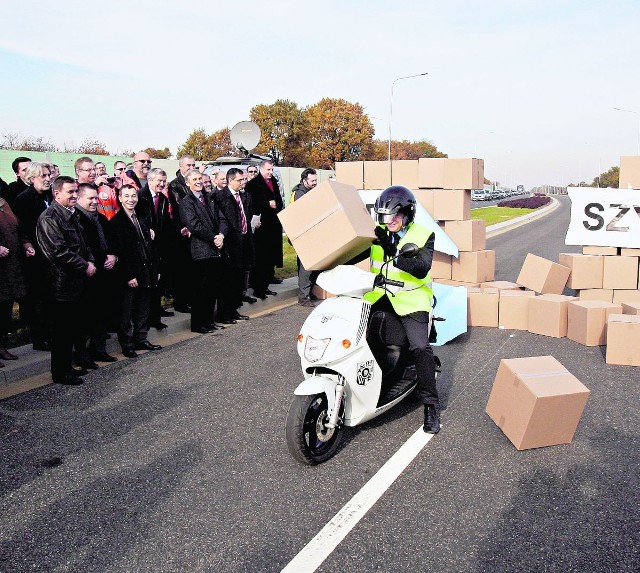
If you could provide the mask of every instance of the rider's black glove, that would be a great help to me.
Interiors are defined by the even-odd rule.
[[[396,253],[396,246],[392,242],[392,238],[390,233],[386,230],[379,226],[376,226],[374,231],[376,235],[377,239],[377,243],[382,247],[384,252],[386,256],[390,257],[394,257]]]

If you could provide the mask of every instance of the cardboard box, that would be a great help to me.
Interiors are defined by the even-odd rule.
[[[599,246],[583,246],[583,254],[588,255],[599,255],[614,256],[619,254],[617,247]]]
[[[528,326],[529,302],[535,295],[534,291],[512,290],[501,290],[499,302],[499,320],[498,324],[500,328],[528,331]]]
[[[354,187],[328,180],[322,183],[280,212],[278,216],[299,258],[307,270],[323,270],[347,261],[368,248],[375,237],[375,224]]]
[[[446,159],[444,158],[420,158],[418,161],[418,188],[435,189],[440,189],[444,188],[444,167]]]
[[[640,189],[640,156],[621,156],[620,159],[619,186],[620,189]]]
[[[543,294],[534,298],[529,301],[528,325],[528,330],[533,333],[558,338],[565,337],[567,333],[568,321],[568,306],[569,302],[577,299],[573,297],[555,294]]]
[[[620,255],[623,256],[631,256],[640,257],[640,248],[621,248],[620,251]]]
[[[523,289],[519,284],[508,281],[489,281],[487,282],[483,282],[480,286],[483,288],[495,288],[499,290],[518,290],[522,291]]]
[[[445,159],[444,168],[444,188],[449,189],[459,189],[472,190],[483,189],[484,183],[484,160],[472,158],[458,159],[449,159]]]
[[[636,315],[640,315],[640,301],[635,303],[621,303],[622,311],[623,314]]]
[[[494,280],[495,276],[495,251],[491,250],[481,250],[483,251],[465,252],[459,252],[459,259],[452,258],[452,270],[451,279],[460,282],[475,282],[480,283]]]
[[[553,262],[533,254],[529,253],[526,258],[516,281],[519,284],[529,289],[542,294],[562,294],[571,270],[567,267]]]
[[[606,327],[609,314],[619,314],[623,311],[621,305],[602,301],[579,301],[571,301],[568,306],[568,319],[567,338],[586,346],[600,346],[606,344]]]
[[[391,185],[391,171],[389,161],[364,161],[364,189],[375,190],[383,190]]]
[[[433,260],[432,258],[431,277],[433,279],[451,279],[452,265],[452,256],[442,253],[438,251],[434,251]]]
[[[603,282],[602,287],[612,289],[638,289],[638,284],[639,266],[638,257],[616,256],[604,257],[603,276]]]
[[[469,326],[498,327],[499,292],[497,289],[483,289],[469,288],[467,294],[467,323]]]
[[[392,160],[392,185],[401,185],[410,189],[414,189],[418,188],[418,159],[414,160]]]
[[[599,300],[607,302],[612,302],[614,293],[613,289],[585,289],[579,291],[579,300]]]
[[[559,263],[564,266],[570,269],[570,275],[568,280],[566,286],[573,289],[597,289],[602,288],[603,280],[603,261],[604,257],[601,255],[589,255],[569,253],[559,253]]]
[[[433,281],[441,284],[446,285],[457,287],[459,286],[467,288],[467,289],[472,288],[478,288],[480,287],[479,283],[465,282],[454,281],[448,279],[440,278]]]
[[[640,316],[636,315],[620,314],[611,314],[608,319],[607,334],[606,363],[611,364],[635,366],[640,366]]]
[[[414,189],[413,192],[417,200],[434,219],[434,190],[430,189]]]
[[[456,221],[469,220],[471,217],[471,200],[470,191],[455,189],[434,189],[434,219],[441,221]]]
[[[561,363],[551,356],[528,357],[501,360],[486,408],[486,412],[518,450],[570,443],[573,438],[590,392],[577,378],[568,372]]]
[[[336,162],[335,166],[336,180],[341,183],[355,187],[357,189],[364,189],[364,161],[354,161],[352,162]]]
[[[476,220],[470,219],[461,221],[446,221],[444,227],[446,234],[451,238],[458,248],[458,250],[467,252],[483,250],[486,248],[486,222],[483,220]]]
[[[617,303],[627,303],[640,302],[640,290],[614,290],[613,295],[612,302]]]

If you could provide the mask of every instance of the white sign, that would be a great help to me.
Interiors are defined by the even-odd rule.
[[[416,206],[415,222],[434,232],[434,250],[446,254],[452,255],[458,258],[458,249],[453,241],[436,222],[421,204],[417,201]],[[373,211],[376,199],[382,191],[360,190],[358,192],[366,207],[375,219],[375,215]]]
[[[569,187],[568,194],[571,200],[571,218],[565,241],[566,245],[599,246],[605,246],[635,248],[640,248],[640,191],[635,190]]]

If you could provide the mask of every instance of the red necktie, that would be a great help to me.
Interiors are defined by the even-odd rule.
[[[234,196],[239,208],[241,217],[241,226],[242,234],[245,234],[247,231],[247,223],[246,218],[241,201],[241,199],[239,193],[236,193]]]
[[[205,204],[204,197],[201,193],[199,197],[200,202],[204,205]]]
[[[159,196],[159,195],[157,192],[154,197],[154,209],[156,213],[158,212]]]

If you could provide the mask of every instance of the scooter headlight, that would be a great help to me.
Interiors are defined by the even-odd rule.
[[[322,357],[332,338],[316,339],[310,336],[307,336],[305,345],[304,354],[306,360],[310,362],[318,362]]]

